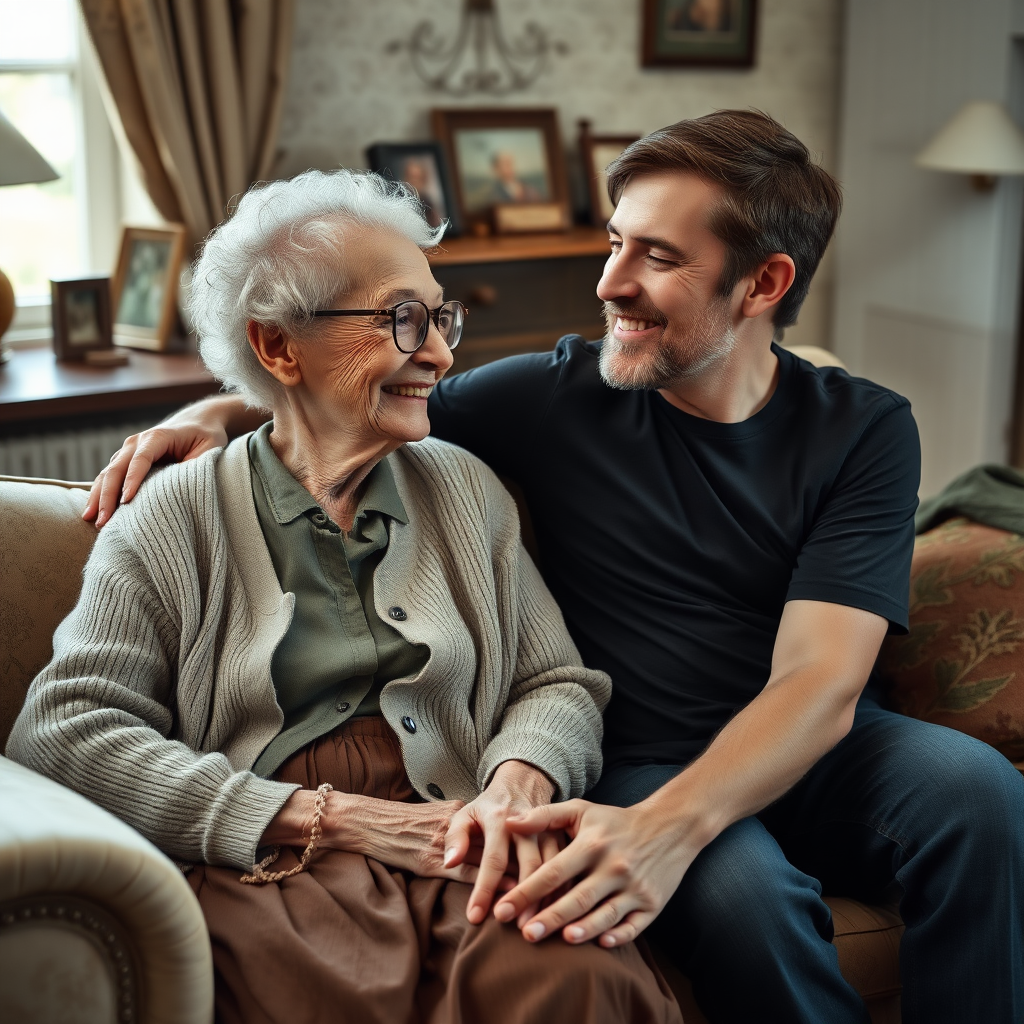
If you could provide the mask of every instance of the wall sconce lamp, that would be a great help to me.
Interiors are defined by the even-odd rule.
[[[58,175],[49,164],[0,112],[0,186],[46,182],[57,179]],[[10,358],[9,352],[3,347],[2,338],[14,317],[15,303],[13,285],[0,268],[0,365]]]
[[[1000,103],[986,101],[969,102],[942,128],[916,157],[915,163],[922,168],[969,175],[973,186],[979,191],[992,191],[999,175],[1024,175],[1024,135]]]

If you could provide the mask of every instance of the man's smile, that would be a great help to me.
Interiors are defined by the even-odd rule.
[[[661,327],[661,325],[653,321],[617,316],[615,320],[615,334],[619,336],[634,337],[638,335]]]

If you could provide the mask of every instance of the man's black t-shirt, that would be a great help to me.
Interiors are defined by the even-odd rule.
[[[920,462],[918,434],[906,399],[836,368],[817,368],[776,346],[780,372],[776,390],[762,410],[740,424],[709,421],[681,412],[654,391],[619,391],[604,384],[597,371],[600,346],[570,335],[550,353],[507,358],[441,382],[429,401],[433,435],[465,447],[521,486],[531,511],[543,573],[587,665],[605,670],[613,679],[613,698],[605,716],[605,764],[687,763],[703,749],[718,729],[765,686],[783,606],[789,600],[814,600],[858,607],[888,619],[892,629],[905,632]]]

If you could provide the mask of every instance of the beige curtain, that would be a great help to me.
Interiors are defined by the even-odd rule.
[[[269,174],[274,158],[292,42],[294,0],[79,0],[127,139],[140,162],[146,187],[157,209],[167,220],[184,223],[194,244],[224,217],[230,200]]]

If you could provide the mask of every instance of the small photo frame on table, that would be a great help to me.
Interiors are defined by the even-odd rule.
[[[448,221],[446,237],[457,236],[461,226],[447,161],[440,142],[432,140],[418,143],[377,143],[366,149],[367,159],[372,170],[392,180],[404,182],[415,189],[423,205],[425,217],[432,228]]]
[[[557,114],[554,108],[521,109],[513,108],[481,109],[475,108],[433,109],[432,120],[434,133],[443,145],[452,171],[456,201],[464,224],[476,233],[487,233],[492,227],[501,230],[561,230],[569,226],[569,194]],[[529,217],[519,218],[503,213],[495,220],[495,207],[513,205],[532,206]],[[528,221],[543,226],[523,228]]]
[[[757,11],[757,0],[643,0],[642,51],[642,67],[691,66],[752,67],[754,63]]]
[[[595,135],[591,133],[591,121],[580,118],[579,123],[579,143],[583,166],[589,188],[591,219],[595,226],[604,227],[611,218],[615,208],[608,195],[606,171],[608,167],[630,145],[639,139],[640,135]]]
[[[185,245],[186,233],[183,225],[173,224],[160,228],[126,226],[123,231],[119,257],[114,277],[111,296],[114,313],[114,344],[121,346],[159,351],[167,348],[176,323],[178,282]]]
[[[84,360],[92,353],[113,352],[110,278],[106,275],[91,275],[82,277],[51,280],[52,325],[53,343],[56,358],[63,361]]]

